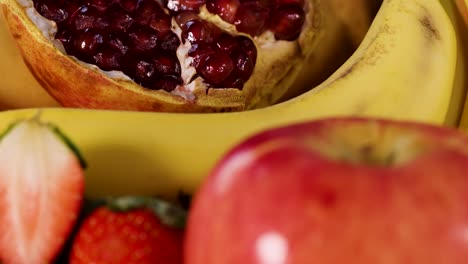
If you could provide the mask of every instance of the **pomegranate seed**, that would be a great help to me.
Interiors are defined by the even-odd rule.
[[[236,29],[241,32],[246,33],[252,36],[256,36],[260,34],[264,31],[267,18],[269,13],[269,9],[264,7],[260,5],[256,2],[247,2],[241,4],[236,14],[236,17],[234,23],[236,25]]]
[[[151,85],[153,89],[161,89],[166,91],[169,92],[173,91],[177,86],[182,84],[182,81],[180,77],[172,75],[164,75],[166,76],[162,76],[156,79],[156,81]]]
[[[229,54],[239,47],[238,42],[237,44],[236,38],[231,35],[227,33],[222,33],[216,40],[216,47],[220,50],[225,52]]]
[[[55,38],[55,39],[59,40],[64,46],[66,50],[70,41],[72,36],[70,31],[68,30],[61,30],[56,33]]]
[[[149,25],[154,18],[164,13],[162,9],[159,5],[155,0],[141,0],[137,3],[136,10],[137,16],[136,18],[138,22],[142,25]]]
[[[60,6],[58,2],[48,0],[42,3],[38,2],[35,3],[35,7],[38,12],[47,19],[52,20],[58,23],[65,21],[69,16],[68,12],[61,6]]]
[[[124,58],[124,60],[126,63],[124,67],[124,73],[128,75],[133,77],[135,81],[139,84],[147,87],[153,82],[156,76],[156,70],[152,60],[143,58],[145,57],[141,54],[132,54],[130,57],[128,52]]]
[[[103,11],[104,10],[110,6],[110,5],[116,1],[113,0],[90,0],[90,4],[98,9]]]
[[[115,32],[111,32],[105,37],[105,41],[107,45],[108,45],[114,49],[118,50],[122,54],[126,54],[129,49],[129,47],[123,42],[125,42],[123,37],[121,37]]]
[[[240,4],[239,0],[208,0],[206,6],[209,12],[219,15],[223,20],[229,23],[233,23],[235,19],[236,13],[240,5]]]
[[[171,29],[171,18],[169,15],[165,14],[160,14],[156,16],[150,21],[149,26],[161,33],[168,33]]]
[[[247,53],[240,51],[232,53],[231,57],[235,65],[237,74],[243,81],[247,81],[251,75],[254,69],[255,64],[254,60],[253,62]]]
[[[190,21],[197,20],[199,19],[198,14],[195,13],[190,11],[182,11],[175,16],[175,19],[180,28],[184,28],[185,25]]]
[[[74,37],[74,41],[73,45],[74,53],[83,56],[83,58],[89,62],[91,57],[95,52],[98,47],[103,43],[103,36],[98,32],[92,29],[86,29],[85,31],[76,33]]]
[[[191,43],[201,42],[205,42],[209,43],[213,41],[213,34],[212,27],[208,23],[200,21],[201,20],[194,20],[187,22],[182,32],[182,37],[183,41],[187,40]]]
[[[130,14],[118,4],[117,3],[110,5],[107,11],[107,15],[108,13],[110,18],[111,28],[112,30],[121,31],[126,31],[131,26],[134,21],[134,20]]]
[[[180,65],[178,60],[175,54],[173,55],[160,53],[156,53],[153,58],[156,71],[161,74],[165,75],[172,74],[176,74],[180,75],[181,71]]]
[[[65,9],[66,9],[69,16],[68,19],[70,21],[74,19],[75,17],[84,6],[85,8],[85,4],[81,1],[67,0],[65,2]]]
[[[251,59],[251,60],[255,62],[257,58],[257,50],[255,45],[253,41],[249,38],[245,36],[237,36],[236,39],[238,44],[241,48]]]
[[[299,7],[303,7],[304,5],[304,0],[277,0],[278,4],[281,5],[293,4],[299,6]]]
[[[178,37],[175,33],[171,32],[169,32],[162,38],[159,45],[160,49],[167,51],[176,51],[180,44],[180,41]]]
[[[305,13],[303,9],[296,5],[280,5],[272,14],[272,18],[270,22],[270,28],[275,34],[276,39],[281,40],[291,40],[296,39],[299,35],[301,31],[303,25],[305,21]]]
[[[239,48],[239,46],[237,43],[236,38],[229,34],[222,32],[216,40],[216,48],[223,51],[227,53],[230,53]]]
[[[276,5],[277,5],[278,0],[258,0],[258,2],[261,6],[269,8],[274,7]]]
[[[231,73],[234,69],[234,65],[232,60],[227,53],[221,52],[216,52],[215,56],[211,56],[201,65],[201,69],[200,73],[205,80],[209,83],[215,85],[215,86],[221,84]]]
[[[193,58],[192,63],[192,65],[196,68],[197,72],[201,70],[200,65],[204,65],[203,64],[210,56],[214,56],[215,51],[214,50],[210,44],[202,42],[198,43],[193,43],[188,53],[189,56]]]
[[[74,24],[74,28],[77,30],[83,30],[87,29],[92,28],[104,29],[111,24],[106,20],[104,13],[93,7],[89,6],[82,6],[77,13],[72,24]]]
[[[115,70],[119,70],[121,66],[122,54],[117,50],[112,49],[108,47],[107,48],[103,48],[95,55],[94,56],[95,62],[96,60],[96,65],[103,70],[108,71]]]
[[[133,12],[136,9],[138,0],[120,0],[120,5],[129,12]]]
[[[221,86],[227,88],[233,88],[242,89],[245,83],[242,79],[238,77],[235,71],[233,71],[224,81]]]
[[[157,33],[155,30],[149,27],[145,27],[141,26],[142,27],[131,27],[132,31],[128,34],[130,41],[133,45],[133,47],[137,50],[143,51],[146,50],[150,50],[156,47],[157,45],[157,37],[158,39]]]
[[[197,11],[201,6],[205,4],[206,0],[179,0],[179,6],[175,7],[176,9],[172,10],[175,11]]]

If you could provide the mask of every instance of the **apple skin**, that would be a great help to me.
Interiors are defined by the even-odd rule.
[[[184,249],[185,264],[336,264],[340,263],[357,264],[468,264],[468,139],[459,132],[446,128],[408,122],[360,118],[335,118],[309,122],[275,129],[260,133],[246,140],[235,147],[223,157],[195,194],[188,218]],[[408,139],[414,143],[396,153],[402,155],[413,150],[418,150],[402,161],[394,164],[377,164],[363,160],[355,162],[334,158],[324,152],[339,153],[345,149],[344,145],[358,145],[363,142],[373,142],[376,149],[386,146],[393,147],[399,139]],[[361,155],[357,149],[348,156]],[[327,148],[316,147],[323,142]]]

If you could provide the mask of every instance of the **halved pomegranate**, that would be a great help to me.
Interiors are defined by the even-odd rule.
[[[2,4],[9,26],[31,71],[53,97],[64,106],[109,109],[178,112],[213,112],[246,110],[274,104],[288,94],[296,94],[312,87],[307,85],[329,74],[331,65],[339,65],[348,54],[341,52],[348,43],[342,43],[345,27],[334,16],[336,11],[330,1],[310,0],[61,0],[4,0]],[[332,0],[345,3],[339,8],[348,8],[347,0]],[[364,9],[352,15],[366,17]],[[299,76],[299,71],[308,72]],[[362,29],[360,38],[366,33]]]

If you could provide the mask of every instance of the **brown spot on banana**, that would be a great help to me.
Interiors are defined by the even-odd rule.
[[[421,24],[422,24],[426,34],[425,34],[427,39],[430,40],[437,39],[435,40],[440,40],[441,38],[439,31],[435,27],[430,17],[429,16],[425,16],[420,19]]]

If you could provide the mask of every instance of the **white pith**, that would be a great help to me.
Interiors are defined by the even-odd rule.
[[[33,263],[40,261],[42,249],[60,243],[61,237],[55,237],[52,232],[45,233],[48,237],[36,237],[34,233],[54,229],[54,223],[46,221],[57,212],[65,210],[51,200],[55,193],[60,193],[62,187],[59,183],[65,176],[74,177],[69,182],[81,182],[80,178],[75,175],[64,175],[65,167],[76,161],[76,157],[61,140],[58,136],[47,127],[35,120],[31,120],[17,125],[0,141],[0,187],[6,205],[2,206],[2,220],[1,224],[9,224],[6,233],[2,234],[2,238],[15,238],[15,241],[2,241],[1,245],[13,244],[15,251],[14,255],[21,256],[21,261],[27,259]],[[32,230],[32,234],[26,234],[27,227]],[[81,199],[78,193],[76,199]],[[28,222],[28,227],[23,226]],[[31,227],[31,223],[36,224]]]
[[[176,88],[171,93],[182,97],[192,102],[200,92],[205,93],[207,89],[211,87],[200,77],[193,79],[195,70],[191,63],[191,59],[187,54],[191,44],[184,46],[181,44],[177,51],[177,56],[181,65],[181,76],[183,80],[183,85]],[[257,62],[256,69],[258,64],[265,64],[266,61],[273,61],[269,58],[273,55],[281,56],[292,50],[287,48],[289,41],[276,40],[273,33],[269,30],[258,36],[253,38],[254,42],[257,47]],[[57,31],[57,27],[55,22],[45,18],[36,11],[31,0],[17,0],[25,9],[28,16],[31,20],[39,29],[42,33],[44,37],[51,41],[56,48],[64,54],[66,54],[64,47],[60,42],[54,38]],[[210,14],[204,5],[200,10],[200,18],[213,23],[220,28],[234,35],[247,35],[236,31],[235,26],[224,21],[217,15]],[[95,65],[83,62],[75,57],[67,54],[70,57],[76,62],[81,65],[99,72],[114,80],[119,80],[132,81],[130,77],[120,71],[104,71],[100,69]],[[174,28],[174,21],[172,31],[177,34],[180,40],[181,31],[176,24]],[[255,83],[251,78],[245,83],[244,87],[248,87],[250,82]],[[255,68],[252,74],[253,76],[256,72]],[[169,1],[168,5],[174,2]],[[161,4],[161,1],[157,0],[156,1]],[[269,57],[263,58],[265,56]]]

